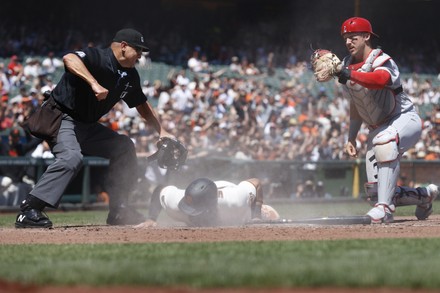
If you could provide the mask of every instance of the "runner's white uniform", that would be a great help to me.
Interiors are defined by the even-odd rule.
[[[256,189],[254,185],[247,181],[243,181],[238,184],[226,181],[214,181],[218,189],[218,209],[219,225],[228,226],[242,225],[251,220],[251,204],[254,200],[256,196]],[[189,217],[178,208],[178,204],[184,196],[185,190],[177,188],[176,186],[167,186],[160,191],[160,202],[163,209],[167,214],[168,216],[177,221],[190,225]]]

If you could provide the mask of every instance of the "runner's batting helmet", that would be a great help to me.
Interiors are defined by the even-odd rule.
[[[350,18],[345,21],[344,22],[341,27],[341,35],[346,34],[344,33],[359,32],[366,32],[371,34],[377,37],[379,37],[378,35],[373,32],[371,24],[367,19],[359,17],[354,17]]]
[[[206,178],[199,178],[194,181],[186,188],[184,196],[178,205],[179,209],[189,216],[196,216],[200,215],[205,212],[216,209],[217,205],[217,187],[215,183],[211,180]]]

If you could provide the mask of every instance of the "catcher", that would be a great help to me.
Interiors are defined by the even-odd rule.
[[[153,227],[157,225],[157,219],[162,209],[164,209],[168,216],[177,221],[185,223],[189,226],[197,227],[206,226],[229,226],[244,225],[250,221],[273,220],[279,219],[279,215],[277,211],[270,206],[263,204],[263,190],[259,179],[253,178],[243,181],[237,184],[226,181],[215,181],[205,178],[199,178],[190,183],[186,189],[180,189],[175,186],[168,186],[156,189],[152,196],[149,208],[148,220],[134,227],[141,228]]]
[[[422,128],[422,122],[412,102],[402,87],[399,69],[394,60],[380,49],[373,47],[372,42],[379,37],[373,32],[371,24],[367,19],[359,17],[352,17],[343,22],[340,33],[350,54],[341,62],[336,55],[326,50],[317,50],[312,54],[311,61],[316,79],[321,82],[325,82],[333,78],[338,78],[339,83],[343,85],[344,94],[350,101],[350,121],[348,141],[345,148],[346,153],[353,157],[357,157],[356,138],[362,123],[367,124],[370,131],[367,140],[366,169],[368,182],[365,186],[367,197],[371,199],[374,206],[367,214],[371,219],[373,223],[388,223],[393,222],[393,213],[398,205],[416,205],[415,216],[420,220],[426,220],[432,212],[432,203],[439,194],[438,186],[431,184],[426,187],[413,188],[397,186],[397,180],[399,176],[401,156],[420,139]]]

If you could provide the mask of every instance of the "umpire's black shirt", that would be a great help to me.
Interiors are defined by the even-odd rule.
[[[123,68],[118,62],[110,48],[102,49],[90,47],[82,50],[74,52],[83,62],[87,68],[100,85],[108,90],[108,95],[106,99],[98,101],[90,85],[81,78],[69,72],[67,68],[61,79],[51,94],[57,102],[62,106],[63,110],[76,120],[83,122],[97,122],[104,115],[109,112],[118,101],[122,99],[126,102],[129,107],[134,107],[144,103],[147,99],[143,93],[140,84],[140,78],[136,68]]]

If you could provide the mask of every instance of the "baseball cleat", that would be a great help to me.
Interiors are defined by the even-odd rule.
[[[426,188],[428,194],[428,198],[426,203],[421,204],[417,205],[415,212],[415,216],[416,216],[418,220],[426,220],[431,214],[433,210],[432,207],[432,202],[436,199],[439,194],[439,190],[438,186],[434,184],[429,184]]]
[[[394,205],[390,205],[390,206],[383,204],[376,204],[366,215],[370,217],[371,219],[371,224],[377,224],[386,223],[384,224],[392,223],[394,220],[393,215],[394,209]]]
[[[109,225],[117,226],[121,225],[136,225],[146,221],[146,218],[134,208],[124,206],[119,208],[116,212],[110,212],[108,215],[106,222]]]
[[[30,208],[23,211],[22,211],[18,214],[16,219],[15,226],[17,228],[51,228],[53,225],[51,221],[49,219],[46,214],[39,210]]]

